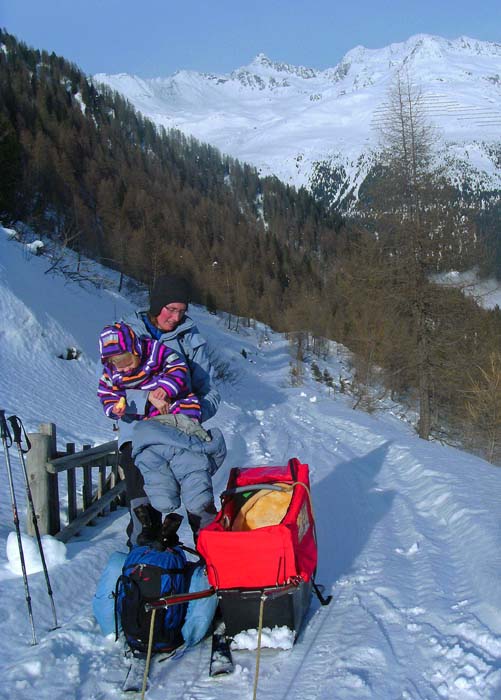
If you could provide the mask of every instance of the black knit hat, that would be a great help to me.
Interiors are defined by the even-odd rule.
[[[150,296],[150,315],[157,316],[161,313],[162,308],[170,303],[182,303],[188,305],[190,301],[190,285],[186,279],[176,276],[166,276],[158,278],[152,289]]]

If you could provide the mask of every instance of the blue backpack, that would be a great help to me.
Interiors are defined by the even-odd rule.
[[[192,566],[187,560],[184,551],[178,546],[161,551],[145,546],[136,546],[129,553],[123,565],[122,572],[117,581],[115,595],[115,623],[117,634],[120,625],[130,647],[135,651],[147,652],[152,612],[145,609],[146,604],[172,594],[187,593]],[[187,604],[183,603],[156,609],[153,637],[153,652],[171,651],[184,642],[181,631],[186,613]]]

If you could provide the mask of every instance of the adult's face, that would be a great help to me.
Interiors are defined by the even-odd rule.
[[[172,302],[162,308],[160,313],[156,318],[156,324],[159,329],[165,332],[174,330],[182,320],[187,310],[187,304]]]

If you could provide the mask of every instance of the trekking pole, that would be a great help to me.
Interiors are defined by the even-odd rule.
[[[14,436],[13,440],[17,445],[19,457],[22,465],[24,475],[26,490],[26,494],[30,509],[38,547],[47,586],[47,592],[50,598],[54,623],[53,629],[59,628],[56,612],[53,595],[41,539],[36,513],[31,491],[24,455],[31,448],[31,444],[26,433],[23,423],[17,416],[13,415],[8,420],[11,424]],[[26,450],[22,448],[22,434],[23,432],[26,445]]]
[[[0,434],[4,449],[5,460],[11,496],[11,503],[18,544],[25,591],[26,602],[32,630],[32,644],[36,646],[37,642],[33,617],[32,608],[25,562],[21,535],[13,481],[12,472],[8,448],[12,445],[12,439],[5,418],[5,411],[0,408]]]

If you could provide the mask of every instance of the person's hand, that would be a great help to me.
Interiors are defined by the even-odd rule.
[[[162,398],[157,398],[154,393],[161,390],[165,394],[164,389],[158,389],[153,391],[149,392],[148,399],[151,404],[159,411],[162,416],[168,413],[170,408],[170,402]]]
[[[163,388],[159,387],[158,388],[149,392],[149,398],[150,402],[151,400],[152,395],[154,398],[161,399],[165,399],[167,393]]]
[[[126,401],[124,397],[121,397],[118,402],[116,402],[113,408],[113,412],[116,416],[121,417],[125,413],[126,409]]]

